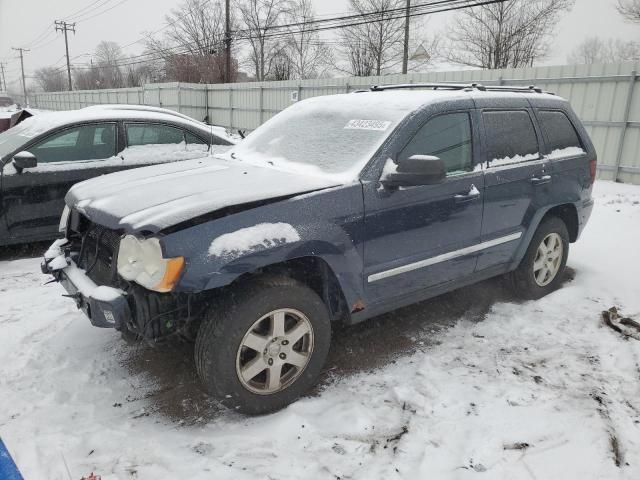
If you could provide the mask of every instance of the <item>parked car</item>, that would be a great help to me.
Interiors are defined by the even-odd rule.
[[[100,175],[147,165],[170,162],[207,156],[211,144],[218,150],[227,148],[236,142],[220,127],[212,127],[172,112],[160,109],[149,109],[120,107],[90,108],[74,111],[41,113],[0,134],[0,245],[4,245],[57,238],[59,217],[64,207],[64,195],[74,183]]]
[[[591,195],[596,169],[596,152],[585,130],[566,100],[536,89],[492,88],[475,85],[401,85],[374,88],[367,92],[307,99],[275,116],[214,162],[190,161],[114,174],[75,185],[66,196],[67,206],[60,225],[65,238],[56,241],[43,257],[42,272],[52,273],[95,326],[117,328],[127,339],[156,339],[179,334],[195,339],[196,369],[207,390],[229,407],[253,414],[273,411],[288,404],[312,387],[326,359],[334,322],[354,323],[493,276],[508,274],[517,294],[535,300],[560,286],[571,242],[577,241],[594,206]]]
[[[3,92],[0,92],[0,108],[5,108],[10,107],[15,105],[15,103],[11,97],[7,94]]]
[[[40,110],[28,108],[16,108],[10,107],[6,109],[0,108],[0,133],[5,131],[15,126],[30,117],[43,112]]]
[[[12,126],[12,116],[17,112],[17,107],[12,99],[5,92],[0,92],[0,133],[8,129]]]

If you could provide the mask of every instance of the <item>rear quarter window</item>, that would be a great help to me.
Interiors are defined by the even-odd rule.
[[[542,129],[547,139],[549,153],[553,156],[578,154],[584,152],[582,143],[572,123],[565,113],[560,111],[540,111],[538,114]]]
[[[539,147],[537,137],[531,117],[527,111],[512,111],[483,111],[483,119],[485,127],[487,148],[487,158],[490,166],[495,166],[522,162],[539,158]]]

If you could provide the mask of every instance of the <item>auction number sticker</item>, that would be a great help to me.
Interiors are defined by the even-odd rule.
[[[390,121],[375,120],[361,120],[355,119],[349,121],[344,128],[347,129],[372,130],[375,131],[383,131],[387,130],[391,123]]]

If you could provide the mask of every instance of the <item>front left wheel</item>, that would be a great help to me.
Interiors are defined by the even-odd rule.
[[[237,292],[221,300],[202,323],[196,339],[195,358],[199,376],[208,391],[225,405],[240,412],[251,414],[262,414],[280,409],[293,402],[312,387],[321,371],[329,351],[331,331],[329,315],[323,302],[315,292],[303,284],[286,277],[268,277],[248,283]]]

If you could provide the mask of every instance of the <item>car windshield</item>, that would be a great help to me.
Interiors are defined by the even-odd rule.
[[[384,99],[379,94],[377,99],[366,93],[312,98],[296,104],[271,119],[253,132],[229,153],[232,159],[304,173],[355,177],[399,122],[415,107],[414,102],[404,102],[392,103],[374,101]]]
[[[27,121],[24,122],[1,133],[0,134],[0,160],[4,159],[4,157],[17,150],[18,150],[37,134],[24,125]]]

